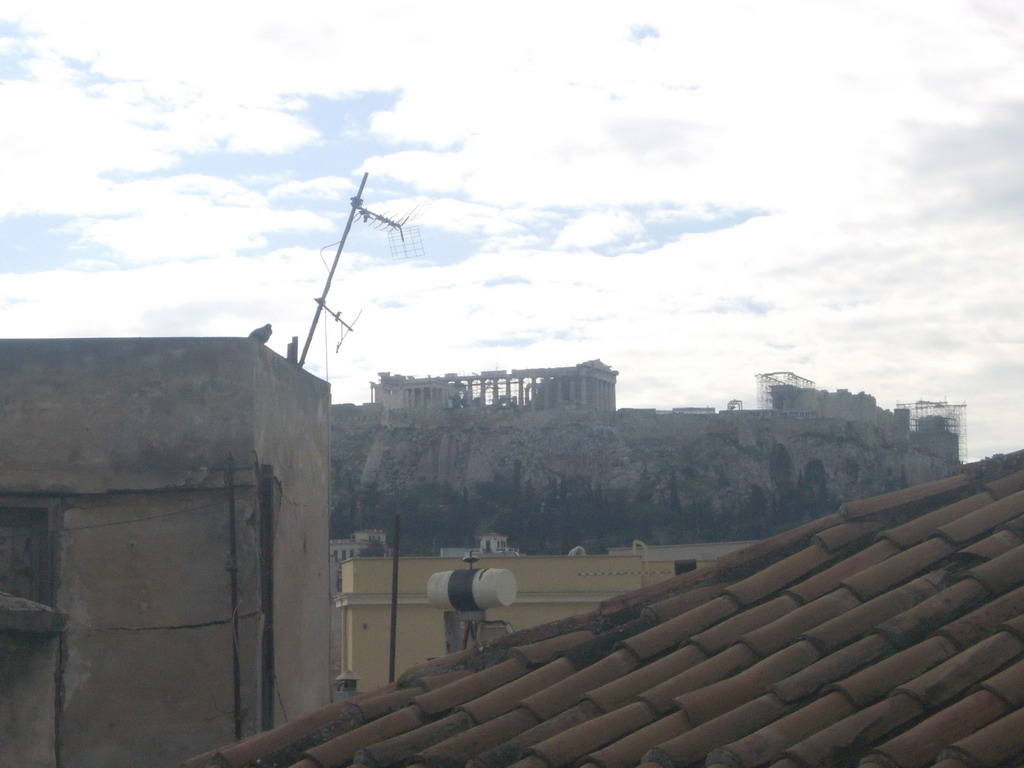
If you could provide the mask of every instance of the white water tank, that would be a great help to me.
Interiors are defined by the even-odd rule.
[[[480,568],[433,573],[428,580],[427,587],[428,602],[435,607],[446,610],[469,611],[478,611],[501,606],[510,606],[515,599],[517,592],[515,576],[509,569]]]

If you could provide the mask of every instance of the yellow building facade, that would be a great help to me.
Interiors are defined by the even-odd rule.
[[[518,596],[510,606],[488,609],[487,621],[503,621],[516,631],[591,610],[603,600],[672,577],[675,573],[673,562],[652,562],[639,556],[487,556],[474,567],[507,569],[515,575]],[[388,682],[392,577],[391,558],[357,558],[340,563],[340,588],[336,597],[340,634],[340,667],[357,675],[359,690],[372,690]],[[459,558],[411,557],[399,560],[396,667],[399,671],[445,653],[444,611],[429,605],[426,589],[428,580],[433,573],[465,569],[468,565]]]

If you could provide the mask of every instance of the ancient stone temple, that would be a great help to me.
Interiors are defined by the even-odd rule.
[[[469,374],[448,373],[443,376],[419,378],[381,371],[379,383],[371,383],[371,401],[386,408],[432,409],[437,408],[526,407],[537,410],[577,408],[605,411],[615,411],[615,385],[618,372],[599,360],[592,360],[568,367],[498,370]]]

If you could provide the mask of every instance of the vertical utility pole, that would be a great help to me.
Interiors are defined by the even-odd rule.
[[[362,205],[362,194],[369,174],[365,172],[355,197],[351,198],[351,211],[341,239],[322,294],[316,301],[317,306],[313,320],[300,357],[298,362],[299,366],[303,366],[321,314],[324,308],[327,295],[330,289],[334,274],[339,262],[341,254],[350,231],[357,211]]]
[[[399,564],[400,532],[400,513],[395,513],[392,573],[391,616],[388,683],[395,682],[396,661],[397,621],[398,586]]]

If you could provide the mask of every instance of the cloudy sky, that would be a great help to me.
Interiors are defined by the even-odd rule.
[[[380,370],[419,375],[563,365],[599,358],[618,369],[620,407],[724,406],[735,397],[756,408],[755,373],[791,370],[824,388],[871,392],[883,407],[921,399],[966,403],[970,458],[1024,448],[1022,293],[1024,289],[1024,9],[1011,0],[901,2],[677,0],[618,2],[178,2],[170,4],[6,0],[0,9],[0,335],[8,337],[233,336],[272,321],[271,347],[283,354],[292,335],[304,341],[358,183],[366,172],[365,207],[394,217],[415,211],[423,255],[395,259],[386,232],[355,223],[326,304],[355,328],[339,347],[341,326],[329,317],[313,340],[306,367],[332,382],[335,402],[365,402]]]

